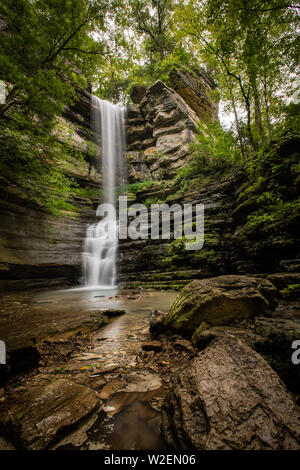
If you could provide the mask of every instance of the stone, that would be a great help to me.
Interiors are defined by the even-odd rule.
[[[154,334],[158,334],[163,331],[164,326],[164,322],[167,316],[167,312],[161,312],[157,310],[155,310],[151,312],[150,323],[149,329],[151,334],[156,335]]]
[[[171,179],[182,166],[186,163],[184,160],[188,153],[189,149],[189,144],[193,138],[197,127],[198,116],[178,94],[160,80],[151,85],[146,91],[138,105],[130,105],[128,109],[127,130],[127,136],[128,150],[135,152],[142,150],[145,151],[143,163],[150,173],[150,178],[157,179]],[[137,175],[129,168],[129,176],[133,182]],[[163,158],[165,153],[168,157],[167,159]],[[136,163],[133,160],[133,166],[136,167]],[[141,167],[142,162],[138,163]]]
[[[25,393],[19,401],[13,403],[5,409],[1,408],[0,421],[1,426],[14,436],[21,446],[33,450],[39,450],[48,448],[57,435],[68,428],[77,424],[99,406],[99,401],[96,394],[92,389],[65,379],[60,379],[41,386],[34,387],[29,392]]]
[[[151,351],[160,352],[162,349],[162,345],[160,341],[149,341],[142,344],[142,350],[145,351]]]
[[[96,208],[100,201],[100,193],[99,198],[78,197],[75,191],[70,194],[69,201],[78,209],[78,217],[74,218],[72,213],[67,211],[61,211],[60,218],[47,213],[44,208],[30,200],[28,196],[4,179],[4,174],[0,186],[0,215],[2,223],[0,229],[0,264],[6,268],[0,270],[0,290],[7,291],[12,291],[36,288],[42,287],[48,289],[55,286],[66,287],[77,282],[81,274],[80,270],[82,243],[86,229],[86,224],[96,222],[94,203]],[[77,158],[70,158],[65,170],[66,174],[77,181],[81,188],[88,189],[99,187],[100,180],[99,163],[97,157],[88,152],[89,142],[93,140],[90,127],[91,97],[89,91],[76,89],[77,98],[73,104],[64,108],[63,117],[58,119],[58,124],[67,125],[68,132],[61,132],[56,138],[74,149],[74,154],[78,152],[78,147],[83,154],[79,166]]]
[[[300,367],[292,363],[291,356],[293,351],[291,346],[294,340],[300,340],[300,323],[289,319],[277,318],[265,318],[256,318],[254,323],[255,341],[253,345],[254,349],[261,354],[264,358],[278,374],[289,390],[297,395],[300,395]]]
[[[146,157],[149,157],[153,155],[156,151],[156,147],[152,147],[145,149],[144,153]]]
[[[298,272],[286,272],[282,273],[276,273],[268,275],[266,278],[272,282],[276,287],[279,290],[286,288],[290,285],[300,284],[300,273]]]
[[[127,383],[125,380],[117,379],[109,382],[103,387],[99,394],[99,397],[104,400],[105,400],[118,391],[124,387]]]
[[[147,88],[146,86],[134,86],[132,89],[130,96],[130,97],[134,104],[139,104],[146,92]]]
[[[204,322],[208,323],[210,326],[214,326],[230,324],[235,321],[248,320],[256,316],[270,314],[275,308],[277,304],[275,298],[277,291],[271,282],[267,280],[253,277],[233,275],[229,275],[193,281],[183,288],[175,300],[164,323],[165,328],[174,330],[180,333],[192,336],[193,332]]]
[[[298,258],[299,259],[294,259],[282,260],[280,263],[281,266],[289,272],[299,272],[300,270],[300,259]]]
[[[162,408],[162,432],[168,446],[180,450],[235,450],[300,449],[300,410],[294,403],[293,399],[277,375],[261,356],[236,338],[219,338],[214,341],[192,361],[191,365],[174,378]]]
[[[149,373],[145,371],[146,372],[134,372],[130,374],[126,377],[129,385],[122,389],[122,392],[146,392],[159,389],[162,385],[161,379],[158,374]]]
[[[103,315],[104,315],[110,318],[110,317],[114,317],[126,314],[126,311],[122,309],[104,309],[106,310],[102,310]]]
[[[211,327],[204,323],[193,333],[192,340],[194,346],[201,350],[205,349],[211,342],[217,338],[226,337],[233,337],[237,338],[259,353],[277,373],[289,390],[296,395],[300,395],[300,371],[299,367],[293,364],[291,360],[292,350],[291,346],[294,340],[300,338],[300,324],[296,321],[284,318],[275,318],[259,317],[254,320],[254,324],[250,327],[232,326],[219,326]]]
[[[178,350],[182,350],[188,352],[194,352],[194,349],[190,341],[189,341],[185,339],[177,339],[174,344],[174,348]]]
[[[16,450],[11,443],[4,438],[5,437],[0,436],[0,448],[1,452],[3,450],[7,451],[8,450]]]

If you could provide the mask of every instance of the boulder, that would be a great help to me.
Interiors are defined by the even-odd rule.
[[[241,340],[261,355],[275,371],[290,391],[296,395],[300,395],[300,367],[292,363],[291,357],[293,351],[291,347],[293,341],[300,338],[300,324],[296,321],[283,318],[273,318],[259,317],[254,320],[254,324],[250,327],[234,326],[219,326],[211,327],[203,322],[200,327],[197,328],[192,337],[192,341],[195,347],[201,350],[205,349],[211,342],[217,338],[226,337],[234,337]]]
[[[45,449],[49,447],[55,437],[61,432],[73,426],[97,408],[99,401],[96,394],[93,390],[65,379],[60,379],[45,385],[38,386],[23,395],[22,400],[5,406],[1,409],[0,418],[0,426],[8,433],[13,436],[20,447],[35,450]]]
[[[271,282],[264,279],[252,277],[233,275],[226,275],[213,278],[198,280],[193,281],[183,288],[175,300],[164,323],[165,328],[174,330],[185,335],[191,336],[196,329],[204,322],[211,326],[226,325],[234,322],[252,318],[259,315],[266,315],[275,309],[277,303],[275,299],[277,291]]]
[[[164,326],[164,322],[167,316],[167,313],[158,311],[159,310],[155,310],[151,312],[150,322],[150,326],[149,329],[152,335],[158,334],[159,333],[163,331]]]
[[[181,450],[231,450],[300,449],[300,410],[294,403],[293,399],[277,375],[261,356],[236,338],[223,337],[215,340],[193,360],[190,366],[174,378],[162,408],[162,432],[168,446]]]

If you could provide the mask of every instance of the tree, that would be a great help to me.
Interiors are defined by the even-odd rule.
[[[6,102],[0,105],[0,172],[5,184],[45,210],[55,212],[65,205],[74,181],[64,173],[68,158],[81,158],[81,156],[73,156],[73,148],[58,142],[55,136],[55,128],[58,117],[66,105],[76,100],[76,88],[87,86],[88,80],[93,80],[109,53],[105,37],[110,18],[110,11],[118,12],[120,2],[99,0],[0,0],[0,79],[7,83],[8,93]]]
[[[59,113],[63,105],[74,100],[74,87],[86,85],[86,80],[92,76],[96,69],[97,65],[106,53],[104,41],[94,40],[92,33],[105,29],[105,16],[112,3],[102,0],[69,0],[62,2],[58,0],[5,0],[0,2],[1,35],[0,48],[0,79],[8,83],[9,89],[6,103],[0,106],[0,118],[8,117],[14,111],[23,109],[45,118],[51,118],[55,113]]]
[[[157,53],[160,60],[164,60],[167,56],[174,48],[174,41],[171,34],[172,18],[175,3],[174,0],[129,0],[128,3],[129,9],[129,13],[133,26],[139,34],[144,35],[145,39],[145,47],[149,54],[151,62],[155,60]]]
[[[211,65],[216,71],[220,90],[223,99],[230,100],[236,121],[236,128],[241,144],[243,140],[242,129],[243,125],[240,121],[237,110],[241,108],[246,117],[246,124],[248,140],[253,151],[257,151],[259,146],[270,140],[272,136],[272,119],[274,119],[278,92],[283,90],[290,81],[290,76],[295,64],[297,14],[295,10],[295,5],[281,0],[262,1],[254,0],[209,0],[203,1],[191,0],[187,3],[182,2],[181,8],[177,10],[176,21],[179,36],[189,39],[192,46],[197,48],[200,58]],[[243,154],[246,150],[242,148]]]

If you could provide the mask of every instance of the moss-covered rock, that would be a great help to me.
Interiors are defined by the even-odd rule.
[[[246,276],[228,275],[194,281],[185,286],[175,300],[171,308],[165,321],[165,327],[190,336],[204,322],[212,326],[231,324],[237,320],[242,320],[251,318],[260,315],[265,315],[273,311],[277,304],[275,298],[277,291],[273,284],[268,280]]]

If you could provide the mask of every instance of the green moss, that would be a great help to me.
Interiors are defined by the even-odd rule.
[[[74,188],[73,192],[75,195],[76,196],[84,198],[93,199],[99,199],[101,196],[102,191],[98,188],[88,187],[81,187],[77,188]]]
[[[279,291],[283,299],[288,300],[298,300],[300,297],[300,284],[290,284],[285,288]]]
[[[163,187],[163,183],[161,183],[155,180],[150,179],[143,182],[138,182],[130,184],[127,187],[127,191],[131,193],[136,194],[140,192],[152,189],[159,189]]]

